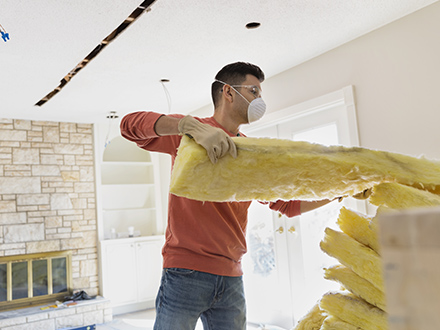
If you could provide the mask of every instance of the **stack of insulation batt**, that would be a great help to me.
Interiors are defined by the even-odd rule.
[[[320,311],[329,315],[323,322],[321,330],[345,329],[382,330],[388,329],[386,309],[386,300],[379,246],[377,218],[370,218],[342,207],[338,220],[338,224],[342,232],[333,230],[328,227],[325,231],[325,236],[321,244],[321,249],[328,254],[336,258],[341,264],[325,270],[325,278],[339,282],[345,290],[338,292],[331,292],[324,295],[320,302]],[[440,196],[432,193],[396,183],[383,183],[372,188],[373,192],[369,199],[372,204],[379,206],[378,213],[385,212],[391,209],[406,209],[418,207],[440,206]]]
[[[274,139],[233,138],[238,148],[238,158],[227,156],[214,165],[210,162],[204,149],[188,138],[184,137],[179,148],[172,175],[170,191],[176,195],[203,201],[244,201],[249,200],[272,201],[280,199],[314,200],[331,199],[341,196],[352,196],[372,187],[373,194],[368,199],[373,204],[379,206],[378,213],[393,209],[402,209],[440,205],[440,163],[422,158],[418,158],[392,153],[361,148],[349,148],[337,146],[327,147],[315,144]],[[321,246],[322,250],[339,260],[340,264],[325,270],[325,278],[341,283],[343,291],[326,293],[320,301],[297,325],[296,330],[383,330],[388,329],[382,271],[376,219],[342,208],[338,221],[341,232],[327,228]]]

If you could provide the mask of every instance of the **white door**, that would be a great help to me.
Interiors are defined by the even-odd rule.
[[[293,218],[288,218],[270,210],[267,205],[254,202],[249,209],[247,234],[248,252],[243,261],[244,269],[244,279],[247,301],[248,321],[257,324],[267,324],[279,326],[288,329],[292,328],[297,322],[316,302],[326,291],[338,289],[338,285],[323,278],[322,268],[333,265],[334,261],[320,250],[319,243],[323,236],[325,227],[334,227],[339,209],[341,204],[334,202],[319,209]],[[303,130],[299,136],[301,140],[308,140],[312,142],[312,137],[322,137],[328,139],[329,144],[337,144],[337,131],[334,127],[330,128],[324,126],[316,131],[310,130]],[[260,132],[261,136],[272,137],[275,131],[279,138],[297,139],[286,135],[289,127],[296,127],[289,122]]]
[[[269,324],[290,327],[293,321],[292,312],[293,308],[290,291],[290,279],[288,259],[287,240],[286,240],[284,219],[266,205],[261,204],[257,202],[253,202],[248,212],[247,241],[248,252],[243,258],[244,282],[247,306],[247,318],[249,323],[260,324]],[[262,136],[269,137],[277,137],[277,127],[272,127],[261,132]]]
[[[294,218],[288,218],[270,210],[267,206],[254,202],[249,210],[247,235],[248,251],[243,260],[245,290],[247,301],[248,320],[250,323],[275,325],[287,329],[292,328],[326,291],[338,289],[339,285],[323,278],[323,267],[332,266],[336,262],[320,250],[319,244],[324,234],[324,227],[335,227],[341,203],[333,202],[321,208]],[[358,143],[352,139],[357,133],[352,113],[347,113],[347,104],[336,102],[319,110],[314,99],[310,112],[303,111],[297,116],[291,116],[285,121],[279,120],[272,125],[263,125],[257,130],[246,132],[249,136],[273,137],[314,142],[328,145],[343,144],[348,146]],[[358,205],[351,203],[350,207],[356,209]],[[327,95],[323,100],[328,101]]]

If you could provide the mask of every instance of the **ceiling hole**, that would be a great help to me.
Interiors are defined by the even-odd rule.
[[[259,27],[260,27],[261,23],[257,22],[251,22],[247,24],[246,23],[246,28],[249,29],[255,29]]]

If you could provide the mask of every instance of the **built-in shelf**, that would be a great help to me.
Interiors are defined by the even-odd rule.
[[[154,307],[155,297],[159,287],[162,270],[162,256],[161,251],[164,243],[163,228],[167,218],[163,216],[161,185],[161,155],[139,148],[136,144],[125,139],[117,132],[112,132],[108,125],[102,126],[98,124],[95,132],[99,140],[97,146],[102,151],[96,170],[101,183],[97,186],[99,205],[98,211],[100,267],[100,291],[105,297],[110,299],[114,314],[126,313]],[[130,237],[129,227],[134,227],[134,237]],[[115,122],[113,127],[119,127]]]
[[[127,210],[149,210],[153,211],[157,209],[154,207],[149,208],[147,207],[140,207],[138,208],[116,208],[104,210],[104,212],[115,212]]]
[[[151,154],[148,152],[139,148],[133,143],[125,139],[120,136],[117,136],[109,143],[104,152],[103,159],[104,162],[151,162]]]
[[[149,208],[155,207],[154,184],[113,184],[109,185],[102,185],[103,206],[104,210],[114,209]]]
[[[149,166],[153,166],[153,163],[150,161],[105,161],[103,164],[103,165],[108,166],[116,166],[120,165],[129,166],[131,165],[136,166],[142,165]]]
[[[145,150],[139,148],[133,143],[126,140],[121,137],[117,137],[106,147],[101,165],[101,184],[103,212],[103,220],[104,238],[107,239],[112,236],[112,231],[118,233],[127,232],[129,227],[134,227],[136,231],[140,231],[142,237],[157,234],[157,204],[158,200],[157,187],[155,168],[151,153]]]
[[[154,184],[154,168],[152,163],[140,162],[110,162],[112,163],[103,162],[101,168],[102,184],[130,184],[149,183]]]

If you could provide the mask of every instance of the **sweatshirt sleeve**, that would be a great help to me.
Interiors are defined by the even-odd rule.
[[[275,202],[271,202],[269,205],[269,208],[275,211],[277,211],[288,217],[292,217],[301,215],[300,207],[301,201],[298,200],[286,201],[279,200]]]
[[[154,129],[156,122],[163,114],[152,112],[141,111],[139,112],[135,112],[128,114],[121,119],[120,129],[121,135],[128,140],[136,143],[141,148],[152,151],[167,153],[175,156],[178,147],[180,143],[181,137],[178,135],[158,136]],[[169,115],[177,118],[184,117],[181,115]]]

